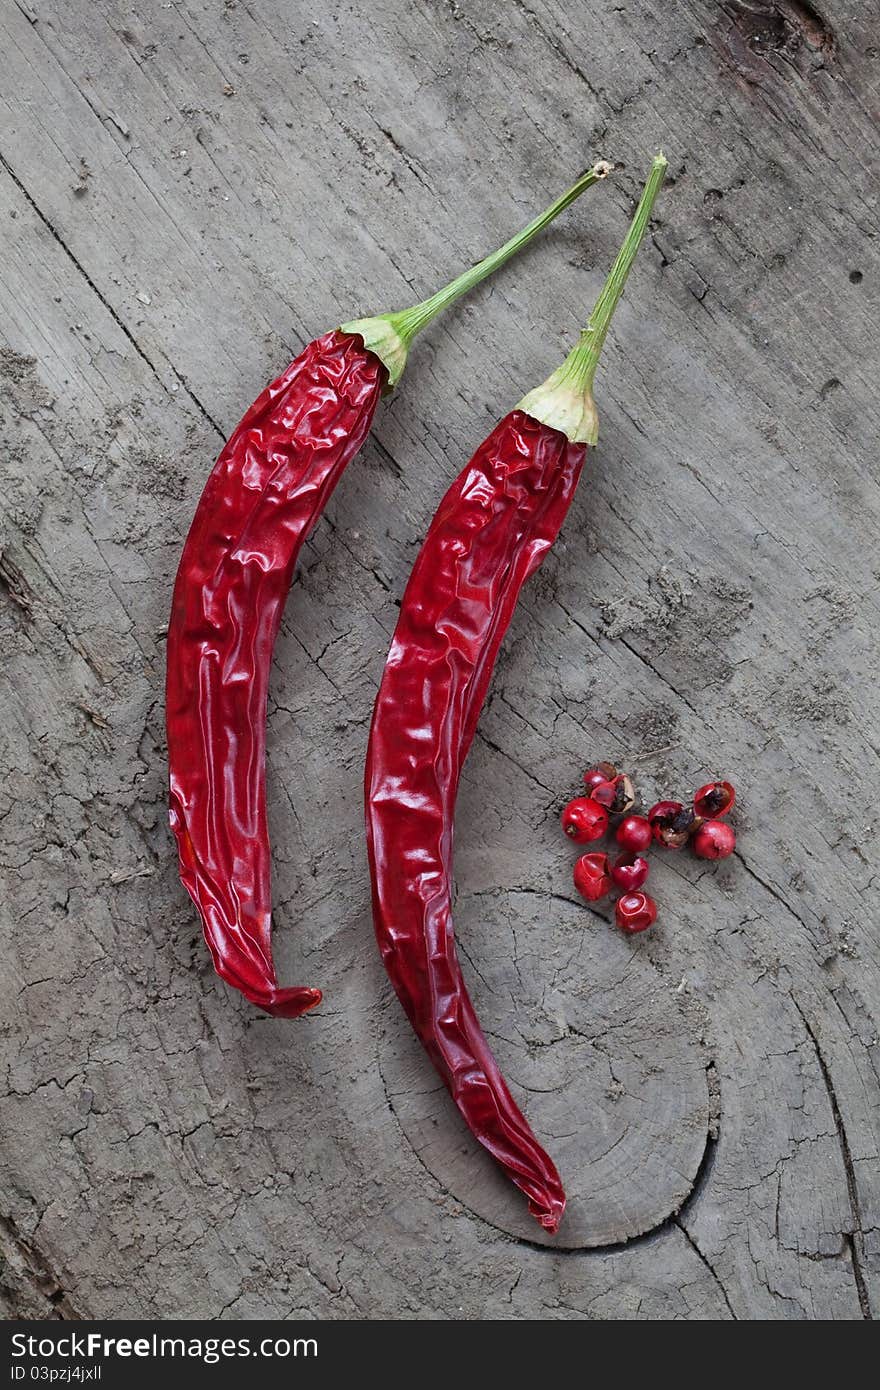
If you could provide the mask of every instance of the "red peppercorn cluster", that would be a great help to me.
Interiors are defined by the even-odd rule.
[[[606,761],[583,773],[587,794],[569,801],[561,815],[562,830],[578,845],[602,840],[609,831],[611,817],[618,817],[614,832],[620,851],[612,861],[606,853],[595,851],[583,854],[574,866],[574,883],[579,893],[590,903],[606,898],[615,888],[621,890],[615,905],[615,920],[620,929],[632,935],[645,930],[655,922],[658,910],[653,899],[641,889],[648,877],[649,865],[644,855],[653,842],[676,851],[688,843],[699,858],[725,859],[735,850],[736,840],[732,827],[723,819],[733,808],[736,798],[734,787],[727,781],[710,782],[699,788],[689,807],[678,801],[659,801],[645,815],[635,812],[636,798],[631,778]]]

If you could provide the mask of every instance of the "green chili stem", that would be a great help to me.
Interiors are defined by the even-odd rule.
[[[458,276],[443,288],[425,300],[407,309],[355,320],[341,325],[341,330],[359,336],[365,348],[379,357],[386,369],[385,389],[393,389],[406,366],[408,351],[417,333],[434,319],[442,310],[491,274],[527,245],[538,233],[594,183],[605,178],[611,171],[611,165],[601,160],[580,176],[578,180],[543,212],[503,246]]]
[[[408,349],[416,335],[444,309],[501,267],[521,250],[589,187],[607,176],[611,168],[606,162],[600,161],[580,176],[576,182],[544,211],[501,247],[455,278],[447,285],[425,300],[405,310],[392,313],[387,316]]]
[[[656,197],[665,177],[668,162],[661,153],[654,157],[650,175],[625,238],[578,343],[566,359],[563,368],[564,378],[588,389],[592,386],[596,369],[612,317],[624,290],[625,284],[649,221]]]
[[[593,378],[610,323],[647,226],[656,197],[665,176],[667,161],[661,153],[653,159],[651,172],[623,243],[579,341],[562,364],[540,385],[523,397],[517,408],[550,427],[559,430],[573,443],[595,444],[598,436],[598,418],[592,392]]]

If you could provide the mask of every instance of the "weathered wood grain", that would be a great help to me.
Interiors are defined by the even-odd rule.
[[[0,105],[0,317],[3,924],[0,1308],[20,1315],[855,1319],[876,1314],[880,1272],[878,1130],[878,855],[872,826],[880,735],[875,677],[878,607],[876,5],[759,0],[626,7],[570,0],[389,0],[381,6],[197,0],[158,4],[0,0],[5,77]],[[561,1137],[573,1107],[573,1248],[543,1248],[468,1144],[394,1013],[371,939],[359,785],[371,703],[408,569],[439,495],[491,423],[554,365],[594,297],[653,149],[663,146],[672,175],[607,349],[598,389],[602,438],[558,548],[523,596],[466,773],[457,826],[458,926],[476,1002],[516,1085],[553,1086],[527,1103]],[[621,166],[521,261],[432,328],[309,544],[279,643],[270,721],[270,784],[280,976],[320,980],[327,1004],[296,1027],[259,1017],[212,978],[165,828],[161,642],[179,547],[213,454],[258,389],[308,337],[345,317],[407,303],[498,242],[600,153]],[[632,764],[647,798],[724,771],[741,790],[740,853],[720,868],[670,855],[651,870],[662,921],[647,940],[628,944],[575,902],[555,815],[586,760],[602,753]]]

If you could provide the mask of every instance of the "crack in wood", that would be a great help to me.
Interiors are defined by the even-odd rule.
[[[27,581],[18,566],[12,561],[10,557],[0,550],[0,587],[26,618],[30,619],[33,615],[33,596]]]
[[[13,1219],[7,1215],[0,1215],[0,1293],[8,1305],[12,1317],[31,1318],[35,1316],[67,1321],[82,1320],[84,1315],[75,1308],[58,1275],[54,1272],[48,1259],[35,1244],[21,1235]]]
[[[718,1287],[721,1293],[732,1320],[738,1320],[737,1315],[731,1303],[725,1287],[716,1270],[710,1261],[679,1217],[673,1217],[672,1221],[682,1233],[690,1246],[707,1269]]]
[[[850,1144],[830,1068],[819,1043],[818,1037],[793,991],[790,997],[813,1046],[828,1098],[835,1126],[845,1173],[849,1201],[853,1222],[853,1231],[841,1233],[850,1253],[853,1274],[863,1319],[874,1320],[868,1289],[862,1264],[862,1253],[860,1246],[864,1239],[860,1200]]]
[[[50,218],[46,215],[2,152],[0,150],[0,164],[42,224],[50,234],[91,290],[163,390],[167,388],[158,369],[112,304],[100,289],[82,263],[68,245]],[[221,440],[225,439],[225,433],[198,398],[186,380],[174,365],[169,363],[170,369],[198,411]]]

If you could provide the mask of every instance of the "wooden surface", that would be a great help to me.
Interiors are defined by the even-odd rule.
[[[0,0],[2,526],[0,572],[3,919],[0,1306],[25,1316],[862,1319],[880,1302],[878,1121],[877,584],[877,7],[846,0],[741,0],[622,5],[572,0],[413,0],[317,5],[279,0]],[[556,363],[592,301],[656,147],[670,157],[670,179],[599,372],[601,439],[557,549],[522,598],[468,765],[457,824],[458,934],[477,1006],[519,1097],[561,1160],[574,1200],[561,1242],[549,1249],[461,1130],[390,998],[371,935],[359,792],[367,724],[400,593],[435,503],[491,424]],[[248,402],[306,340],[344,318],[408,304],[503,239],[599,155],[619,165],[530,252],[431,329],[308,545],[277,650],[270,718],[270,785],[280,977],[324,986],[325,1006],[298,1026],[262,1017],[216,981],[177,875],[166,815],[162,696],[164,630],[179,547],[213,457]],[[731,775],[741,794],[739,855],[717,868],[670,854],[652,871],[661,922],[632,943],[575,901],[556,815],[586,762],[600,755],[630,765],[645,797],[693,788],[706,772]]]

